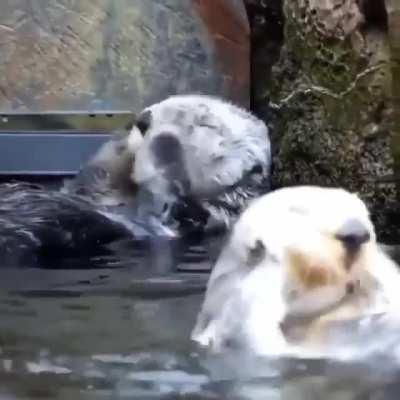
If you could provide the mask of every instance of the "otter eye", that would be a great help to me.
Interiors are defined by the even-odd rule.
[[[346,284],[346,293],[349,294],[349,295],[354,293],[355,291],[355,284],[351,282],[350,282]]]
[[[266,254],[266,248],[263,242],[259,239],[257,239],[252,246],[248,249],[247,264],[248,265],[252,267],[256,266],[258,264],[265,258]]]
[[[209,129],[216,130],[218,129],[218,126],[214,125],[204,122],[205,123],[201,123],[197,124],[201,127],[204,127]]]
[[[263,169],[262,165],[258,164],[254,166],[250,171],[251,174],[261,174],[263,173]]]
[[[136,126],[139,130],[141,133],[143,137],[151,125],[152,115],[150,109],[140,114],[136,122]]]

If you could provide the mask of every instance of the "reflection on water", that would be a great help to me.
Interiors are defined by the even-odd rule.
[[[330,399],[398,399],[400,394],[400,382],[395,361],[378,357],[362,362],[343,362],[255,359],[243,354],[227,354],[223,356],[209,356],[195,347],[188,339],[199,309],[207,277],[206,271],[217,253],[218,244],[214,242],[200,245],[171,243],[143,244],[120,243],[114,254],[102,259],[60,261],[56,269],[37,269],[3,270],[0,285],[0,399],[115,399],[119,398],[140,399],[276,399],[299,400]],[[385,336],[378,332],[379,342],[385,343]],[[86,263],[96,263],[97,269],[90,268]]]

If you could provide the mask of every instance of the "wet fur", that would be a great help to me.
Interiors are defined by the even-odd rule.
[[[47,188],[40,185],[21,182],[6,183],[0,184],[0,255],[4,266],[34,265],[39,264],[47,257],[71,256],[75,254],[94,255],[101,250],[102,246],[120,238],[133,236],[136,227],[130,220],[137,187],[131,180],[131,176],[134,160],[134,154],[142,137],[133,127],[132,132],[117,136],[104,144],[82,168],[74,178],[66,181],[60,191]],[[143,227],[137,226],[138,230],[143,233]],[[125,221],[124,215],[129,216]]]
[[[210,276],[204,301],[192,334],[193,340],[218,352],[227,350],[234,344],[260,354],[302,356],[308,353],[314,357],[327,356],[331,337],[331,327],[341,323],[392,310],[399,311],[400,297],[398,293],[400,286],[400,275],[395,264],[379,248],[376,242],[374,230],[366,207],[357,197],[343,190],[314,187],[297,187],[278,190],[253,202],[239,219]],[[371,240],[363,246],[357,256],[349,259],[348,254],[336,239],[335,234],[345,220],[353,217],[358,218],[371,233]]]
[[[268,131],[265,124],[244,110],[217,98],[190,95],[171,97],[144,110],[134,126],[129,126],[129,132],[115,137],[101,147],[73,179],[66,181],[60,192],[24,183],[0,184],[0,252],[8,264],[18,264],[20,258],[35,257],[39,254],[63,252],[67,254],[74,252],[84,252],[100,246],[124,235],[134,235],[138,228],[141,233],[148,234],[145,227],[134,224],[138,185],[147,186],[146,175],[151,168],[154,175],[163,178],[152,186],[156,193],[175,183],[175,176],[163,177],[163,166],[158,164],[150,152],[151,137],[166,127],[181,139],[187,137],[186,145],[196,145],[198,156],[183,145],[185,164],[176,169],[188,174],[191,189],[178,197],[172,211],[172,217],[183,233],[195,227],[203,231],[215,227],[225,229],[246,205],[248,201],[269,189],[270,149]],[[146,128],[146,122],[142,116],[151,111],[151,126]],[[225,141],[229,142],[227,150],[219,145]],[[191,159],[196,162],[196,169],[191,169]],[[217,142],[211,139],[212,149],[207,139],[218,138]]]
[[[132,204],[135,198],[137,190],[137,186],[131,178],[134,161],[134,155],[137,148],[132,148],[129,143],[130,136],[126,132],[125,134],[116,136],[104,144],[78,173],[72,180],[66,181],[62,190],[65,194],[75,194],[86,198],[95,204],[103,206],[115,206],[128,204]],[[132,131],[131,136],[141,137],[138,132]]]
[[[133,179],[142,187],[168,202],[172,199],[175,204],[172,217],[182,224],[198,225],[201,230],[227,229],[251,200],[269,191],[271,157],[268,130],[265,124],[249,112],[226,101],[210,96],[189,95],[185,96],[173,96],[142,111],[146,118],[146,123],[143,142],[137,152]],[[182,154],[173,169],[164,163],[154,149],[154,145],[165,133],[175,138]]]
[[[46,258],[65,256],[71,256],[75,254],[94,254],[102,245],[126,236],[130,233],[123,225],[114,222],[96,210],[92,203],[78,196],[68,195],[44,188],[39,185],[24,183],[6,183],[0,185],[0,255],[2,267],[21,266],[34,266]]]

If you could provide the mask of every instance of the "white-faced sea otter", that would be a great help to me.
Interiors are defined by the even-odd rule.
[[[146,108],[138,117],[134,125],[129,127],[129,134],[114,138],[104,145],[98,151],[72,180],[66,181],[60,193],[24,183],[0,184],[0,221],[3,230],[0,239],[0,248],[11,254],[20,245],[25,248],[38,248],[42,251],[67,250],[76,249],[84,251],[88,246],[100,245],[125,235],[156,235],[181,236],[194,230],[203,232],[215,228],[225,229],[243,209],[248,201],[267,191],[269,187],[270,163],[270,144],[266,125],[248,112],[223,100],[207,96],[184,95],[172,97]]]
[[[248,201],[269,191],[271,154],[267,125],[250,113],[230,103],[214,97],[198,95],[173,96],[161,102],[146,108],[139,117],[139,125],[144,139],[139,147],[135,157],[135,165],[132,171],[132,180],[138,184],[141,203],[140,213],[150,219],[161,220],[166,224],[179,229],[198,229],[202,231],[226,229],[245,207]]]
[[[277,190],[254,201],[242,215],[234,226],[230,237],[211,274],[202,308],[191,338],[217,352],[227,350],[233,345],[259,354],[273,356],[288,356],[310,354],[314,357],[326,355],[329,348],[330,327],[335,324],[377,314],[400,310],[400,275],[395,264],[381,251],[376,242],[375,233],[366,206],[357,196],[341,189],[301,186]]]
[[[120,205],[119,212],[130,218],[134,216],[145,223],[149,229],[159,235],[178,236],[193,232],[204,232],[227,229],[250,200],[268,191],[270,175],[271,154],[268,130],[265,124],[250,113],[230,103],[214,97],[199,95],[183,95],[170,97],[143,110],[127,138],[108,143],[99,152],[65,188],[66,192],[80,195],[106,206]]]

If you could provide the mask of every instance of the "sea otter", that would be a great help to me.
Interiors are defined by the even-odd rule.
[[[64,192],[79,195],[114,210],[109,217],[122,222],[120,215],[125,216],[124,221],[131,219],[141,220],[153,234],[171,237],[183,236],[192,232],[218,232],[226,230],[250,200],[269,191],[271,159],[271,153],[268,129],[264,123],[249,112],[220,98],[202,95],[180,95],[171,97],[145,108],[139,115],[134,126],[129,126],[130,135],[107,143],[76,177],[64,187]]]
[[[183,236],[192,232],[208,232],[226,230],[250,200],[269,190],[271,161],[271,153],[268,129],[264,123],[249,112],[220,98],[202,95],[181,95],[170,97],[146,108],[140,113],[133,126],[128,126],[130,134],[106,143],[73,180],[66,183],[62,192],[83,197],[110,210],[108,217],[118,221],[141,220],[152,234],[171,237]]]
[[[234,225],[229,239],[222,251],[209,279],[203,305],[192,333],[193,340],[218,352],[237,346],[259,354],[274,356],[292,356],[309,354],[313,357],[325,356],[328,348],[330,327],[338,323],[400,309],[400,275],[395,264],[378,248],[374,229],[366,206],[358,196],[342,189],[306,186],[279,189],[252,202]]]
[[[270,144],[266,125],[250,113],[228,102],[218,98],[198,95],[181,95],[168,98],[143,110],[133,124],[126,128],[130,133],[115,137],[103,145],[74,178],[65,182],[60,193],[24,183],[0,184],[0,213],[3,229],[1,246],[10,253],[21,240],[21,247],[46,249],[46,252],[64,248],[67,252],[73,249],[84,251],[90,247],[103,244],[121,236],[184,236],[191,232],[226,229],[249,201],[269,189],[270,161]]]
[[[140,215],[150,220],[162,220],[165,225],[176,231],[195,230],[206,232],[225,230],[240,213],[250,200],[269,191],[271,159],[270,141],[267,126],[248,111],[219,98],[202,95],[179,95],[170,97],[143,110],[138,119],[138,125],[143,135],[143,139],[136,153],[132,179],[139,186]]]

